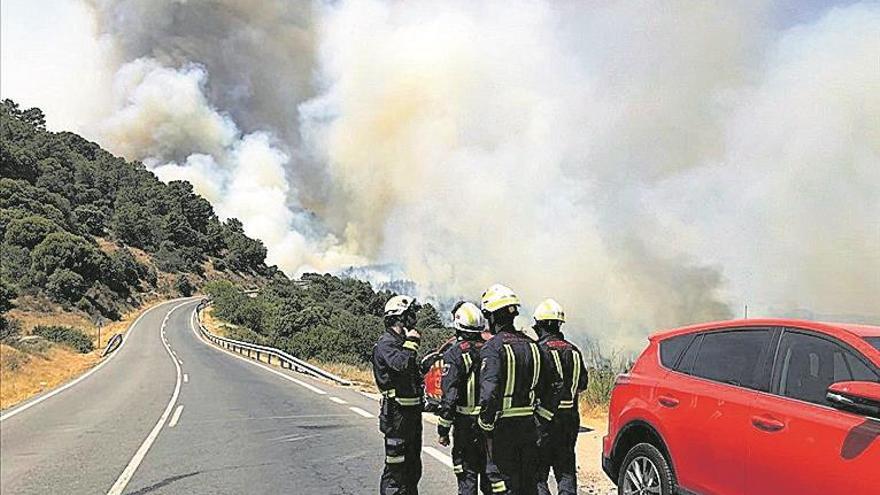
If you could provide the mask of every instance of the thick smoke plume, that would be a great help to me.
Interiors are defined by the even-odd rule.
[[[572,327],[618,345],[637,347],[651,329],[731,316],[749,303],[752,315],[798,314],[878,321],[880,262],[880,5],[870,2],[830,8],[783,23],[785,11],[773,2],[680,0],[671,2],[427,1],[354,0],[341,2],[94,0],[87,4],[107,76],[85,86],[101,116],[82,113],[81,130],[126,157],[144,160],[164,179],[187,178],[226,216],[240,217],[248,233],[266,241],[271,261],[290,273],[392,263],[429,295],[475,297],[491,282],[509,283],[532,305],[552,295],[568,307]]]

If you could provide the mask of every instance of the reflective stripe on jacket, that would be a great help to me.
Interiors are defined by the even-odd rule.
[[[401,406],[415,406],[420,405],[422,400],[421,377],[417,359],[418,342],[406,339],[390,330],[386,330],[381,336],[374,347],[372,361],[374,377],[378,388],[385,398],[393,400]]]
[[[545,355],[549,355],[558,371],[563,378],[563,385],[558,409],[565,409],[576,408],[579,393],[586,389],[588,382],[588,376],[580,350],[573,344],[564,339],[563,335],[559,333],[555,333],[546,335],[539,339],[538,343]]]
[[[544,356],[538,345],[522,333],[512,328],[499,330],[481,349],[481,366],[479,400],[480,410],[478,424],[484,431],[493,431],[496,419],[508,417],[529,416],[536,413],[545,420],[551,420],[557,409],[562,386],[562,379],[549,356]]]

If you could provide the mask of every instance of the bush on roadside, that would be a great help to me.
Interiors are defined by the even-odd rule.
[[[30,358],[26,353],[13,351],[8,353],[4,352],[3,360],[0,360],[0,367],[11,372],[16,371],[29,362]]]
[[[179,274],[175,279],[174,283],[174,287],[177,292],[184,297],[188,297],[192,295],[195,289],[193,285],[185,274]]]
[[[16,342],[20,336],[21,332],[21,325],[19,321],[14,319],[8,319],[0,315],[0,343],[10,344]]]
[[[609,404],[612,391],[618,375],[627,372],[633,363],[631,357],[612,351],[606,354],[601,345],[595,341],[591,341],[582,348],[585,365],[588,369],[589,379],[587,389],[582,395],[588,406],[593,407],[599,406],[604,407]]]
[[[32,338],[24,337],[18,340],[18,341],[10,343],[11,346],[20,351],[29,355],[37,355],[44,358],[52,347],[52,343],[41,337]]]
[[[92,339],[80,329],[64,326],[45,326],[42,325],[34,327],[32,334],[38,335],[50,341],[62,344],[70,347],[80,353],[87,353],[92,352],[95,348]]]

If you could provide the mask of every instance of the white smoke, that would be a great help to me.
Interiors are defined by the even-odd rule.
[[[240,217],[248,233],[266,241],[270,260],[291,274],[371,263],[397,265],[427,293],[475,298],[491,282],[509,283],[532,306],[545,296],[561,300],[574,320],[570,326],[621,345],[636,347],[651,329],[728,316],[748,303],[752,314],[779,315],[806,308],[814,313],[878,320],[876,295],[880,290],[880,95],[880,5],[861,2],[779,22],[774,16],[790,15],[791,5],[758,0],[737,2],[692,0],[612,2],[361,0],[322,3],[233,0],[93,0],[97,30],[114,83],[103,87],[99,119],[83,112],[81,129],[115,151],[146,162],[164,179],[187,179],[226,217]]]
[[[333,235],[318,236],[310,232],[302,232],[294,227],[309,222],[296,217],[303,210],[293,202],[296,196],[286,176],[286,170],[291,167],[290,157],[269,133],[261,131],[243,134],[229,116],[221,113],[210,104],[205,94],[208,77],[203,67],[189,64],[179,69],[166,67],[151,59],[137,59],[119,68],[113,86],[114,112],[97,127],[100,139],[111,149],[130,158],[143,160],[163,180],[188,180],[196,191],[212,202],[220,218],[235,217],[242,221],[246,234],[262,240],[269,248],[268,263],[277,265],[292,275],[311,270],[325,271],[363,262],[362,258],[344,252]]]

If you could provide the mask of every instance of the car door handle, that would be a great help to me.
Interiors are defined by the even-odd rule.
[[[672,408],[679,406],[679,400],[673,397],[666,395],[661,395],[658,399],[659,404],[665,407]]]
[[[751,419],[754,426],[758,429],[762,431],[769,432],[774,432],[782,430],[785,426],[783,422],[766,416],[753,416]]]

